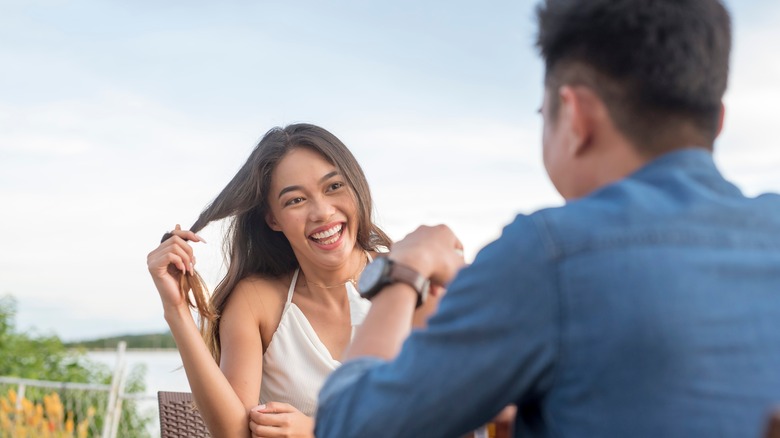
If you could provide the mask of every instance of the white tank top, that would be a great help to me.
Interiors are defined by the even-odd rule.
[[[263,357],[263,365],[260,398],[260,404],[272,401],[288,403],[307,416],[313,416],[316,412],[318,394],[327,376],[342,363],[333,358],[301,310],[291,301],[299,273],[297,268],[291,282],[280,322]],[[361,297],[351,282],[347,282],[346,286],[349,303],[352,329],[352,337],[354,337],[356,327],[362,323],[370,307],[370,301]]]

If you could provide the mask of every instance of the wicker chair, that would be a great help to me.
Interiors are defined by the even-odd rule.
[[[159,391],[158,396],[161,438],[210,438],[211,436],[194,404],[191,393],[185,392],[171,392]]]

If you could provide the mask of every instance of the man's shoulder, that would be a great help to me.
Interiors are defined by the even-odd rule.
[[[634,193],[635,189],[627,188],[620,185],[614,185],[577,200],[571,201],[561,206],[540,209],[524,218],[519,215],[515,222],[524,223],[526,227],[533,225],[543,240],[572,243],[582,239],[588,239],[605,231],[613,230],[617,227],[626,226],[640,219],[631,213],[639,207],[641,195]]]
[[[780,195],[768,193],[754,198],[747,197],[725,180],[717,181],[718,187],[707,186],[713,181],[697,182],[627,178],[596,191],[590,195],[555,208],[542,209],[529,216],[543,235],[543,239],[552,242],[558,255],[567,254],[605,245],[628,244],[671,236],[716,233],[723,231],[742,233],[780,233]]]

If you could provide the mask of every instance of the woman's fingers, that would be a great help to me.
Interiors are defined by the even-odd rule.
[[[185,273],[189,272],[192,276],[194,268],[193,269],[194,261],[194,255],[190,246],[185,243],[182,245],[175,245],[171,246],[169,253],[176,255],[181,258],[184,265],[184,269],[179,268]]]
[[[267,413],[261,412],[256,412],[255,415],[251,415],[252,422],[253,422],[261,426],[273,427],[278,428],[284,428],[290,426],[290,420],[288,414]]]
[[[182,248],[191,257],[193,254],[193,250],[191,246],[185,239],[177,235],[175,235],[160,245],[162,247],[177,246]]]
[[[180,272],[185,272],[186,266],[184,259],[179,255],[174,253],[168,252],[160,255],[155,264],[155,268],[156,267],[164,268],[166,273],[169,265],[174,265]]]
[[[151,260],[156,258],[160,261],[165,261],[155,256],[168,254],[172,253],[178,255],[182,260],[185,265],[176,265],[179,270],[188,272],[193,276],[194,270],[193,266],[196,262],[194,252],[190,244],[181,237],[177,235],[173,236],[159,245],[148,257],[148,262],[150,270],[157,268],[162,268],[167,265],[153,265]]]
[[[181,254],[171,253],[167,253],[167,257],[169,264],[173,264],[183,273],[185,273],[189,262]]]
[[[269,402],[265,404],[257,406],[250,410],[250,429],[254,437],[271,437],[280,436],[287,437],[291,436],[298,437],[313,437],[314,422],[312,418],[308,417],[291,405],[286,403],[274,402]]]
[[[180,289],[181,275],[194,275],[194,265],[196,261],[192,247],[188,241],[202,242],[203,240],[193,232],[183,230],[177,225],[173,231],[166,233],[166,237],[147,257],[148,269],[163,302],[163,306],[179,306],[187,304],[186,295],[182,295]]]
[[[168,233],[174,236],[177,236],[185,240],[207,243],[204,239],[195,233],[189,230],[182,230],[179,224],[177,224],[174,229]]]
[[[253,437],[284,437],[291,424],[291,415],[285,411],[290,410],[282,406],[272,406],[272,404],[279,405],[284,405],[280,403],[269,403],[266,405],[261,405],[255,408],[250,411],[250,428]]]
[[[163,244],[167,246],[159,248],[151,253],[148,258],[148,266],[150,271],[153,275],[157,274],[157,276],[162,275],[167,272],[168,265],[172,264],[182,272],[187,272],[190,265],[193,260],[191,253],[187,251],[184,247],[174,244]]]
[[[250,410],[250,420],[258,425],[275,427],[277,428],[290,426],[291,422],[291,413],[297,412],[297,409],[286,403],[276,402],[269,402],[265,404],[257,406]]]
[[[168,263],[172,263],[181,271],[194,275],[194,266],[196,260],[192,246],[187,241],[206,242],[202,238],[192,231],[184,230],[177,224],[173,230],[166,234],[166,238],[162,241],[160,245],[147,256],[147,263],[150,271],[161,273],[166,272]],[[179,257],[170,257],[166,254],[173,254]]]
[[[277,402],[267,402],[266,404],[257,406],[252,410],[262,413],[276,413],[274,414],[295,412],[298,410],[291,405],[287,403]]]
[[[280,438],[285,436],[284,432],[278,427],[269,426],[257,424],[258,423],[250,422],[250,429],[253,438]]]

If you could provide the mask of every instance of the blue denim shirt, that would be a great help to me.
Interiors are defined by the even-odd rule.
[[[770,408],[780,401],[780,197],[771,194],[749,199],[718,173],[710,153],[702,149],[686,149],[661,156],[629,177],[565,206],[520,216],[504,229],[502,236],[479,253],[473,264],[459,272],[426,330],[412,332],[397,359],[388,362],[366,357],[350,361],[334,372],[321,390],[316,428],[316,437],[456,437],[487,422],[504,406],[514,402],[519,408],[515,436],[648,437],[759,437]]]

